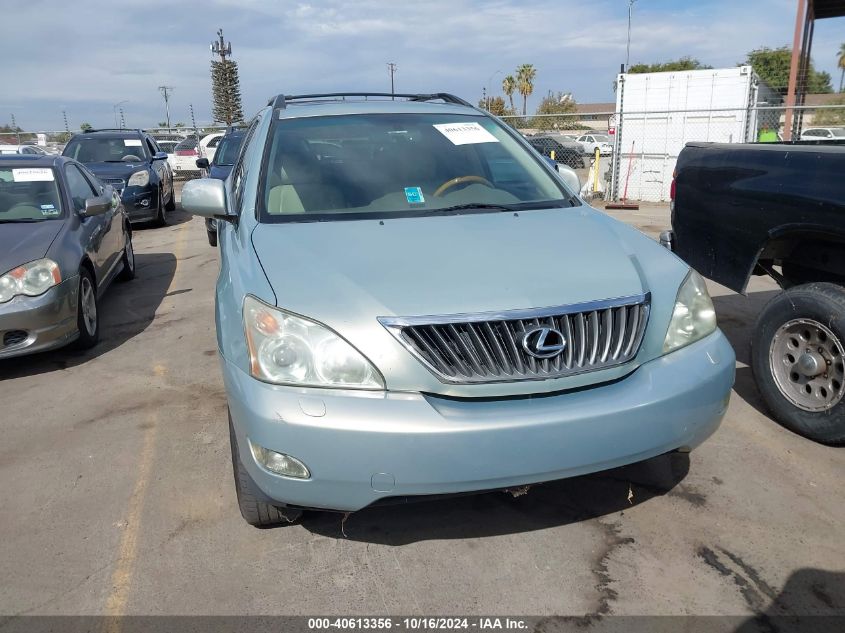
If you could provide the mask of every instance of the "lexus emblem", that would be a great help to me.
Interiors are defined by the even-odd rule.
[[[564,349],[566,344],[566,340],[561,332],[553,327],[542,326],[526,331],[522,338],[522,347],[528,354],[536,358],[545,359],[551,358],[560,354]]]

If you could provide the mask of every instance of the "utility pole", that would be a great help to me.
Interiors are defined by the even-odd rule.
[[[633,6],[636,0],[629,0],[628,15],[627,43],[626,50],[626,55],[625,72],[627,73],[629,68],[630,54],[631,29],[632,17],[632,12]]]
[[[197,152],[199,156],[199,138],[194,112],[193,105],[189,104],[190,115],[193,128],[195,133],[195,137],[197,141]]]
[[[173,87],[164,85],[158,87],[159,90],[164,98],[166,110],[166,119],[168,131],[170,131],[170,126],[171,124],[169,110],[169,100],[170,94],[173,90]]]
[[[113,106],[113,111],[115,124],[115,128],[118,128],[118,108],[129,101],[125,100],[112,105]],[[121,117],[122,115],[122,108],[121,110]]]
[[[390,76],[391,84],[391,95],[395,94],[394,83],[394,75],[398,68],[397,64],[393,62],[388,62],[387,64]],[[394,98],[392,95],[392,100]]]
[[[122,105],[119,109],[120,115],[120,128],[124,130],[126,126],[124,112]]]
[[[66,111],[67,110],[63,109],[62,112],[64,123],[66,134],[70,135],[68,121]]]

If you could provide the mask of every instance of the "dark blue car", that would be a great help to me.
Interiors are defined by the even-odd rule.
[[[153,138],[141,130],[92,130],[74,136],[64,149],[63,154],[82,163],[105,183],[112,185],[119,194],[129,217],[132,222],[153,221],[160,226],[167,225],[167,213],[176,209],[172,173],[167,161],[167,154],[160,149]]]
[[[197,159],[196,164],[201,169],[206,169],[209,178],[224,180],[228,177],[237,158],[247,130],[240,128],[229,128],[219,144],[213,159],[210,164],[207,158]],[[212,247],[217,247],[217,236],[215,219],[206,219],[206,227],[209,243]]]

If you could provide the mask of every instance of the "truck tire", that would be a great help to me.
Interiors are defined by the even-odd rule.
[[[790,430],[820,443],[832,445],[845,445],[845,376],[842,371],[845,358],[845,288],[831,283],[815,282],[793,287],[774,297],[759,315],[752,338],[752,368],[763,399],[777,421]]]
[[[230,412],[229,419],[230,442],[236,492],[240,511],[245,521],[255,527],[264,528],[288,524],[297,520],[302,514],[302,510],[273,505],[260,500],[265,497],[244,467],[240,459],[237,440],[234,430]]]

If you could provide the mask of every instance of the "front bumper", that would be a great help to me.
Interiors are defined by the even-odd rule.
[[[273,386],[254,379],[224,359],[223,372],[241,460],[255,482],[271,501],[293,506],[356,511],[384,497],[460,493],[509,487],[554,480],[603,470],[647,459],[668,451],[693,449],[717,429],[727,408],[735,370],[735,352],[719,330],[702,341],[644,364],[624,379],[594,387],[557,394],[490,399],[447,398],[415,393],[380,392],[372,393]],[[271,474],[256,463],[247,441],[296,457],[310,469],[311,479],[299,480]]]
[[[158,199],[156,195],[157,189],[150,185],[142,187],[138,186],[126,187],[121,193],[121,199],[128,216],[131,222],[137,222],[146,221],[156,218],[158,211]]]
[[[45,293],[36,297],[19,296],[6,303],[0,305],[0,359],[13,357],[61,347],[72,341],[78,337],[77,319],[79,277],[75,276],[62,282]]]

